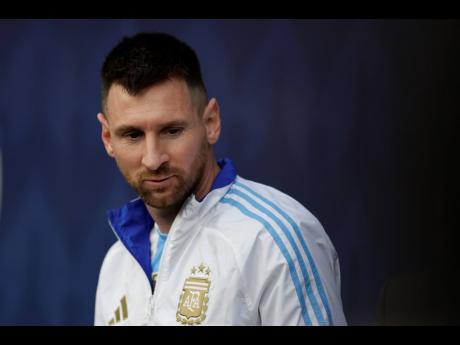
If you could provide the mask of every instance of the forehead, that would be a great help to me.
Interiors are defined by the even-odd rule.
[[[150,87],[136,95],[130,95],[120,84],[113,84],[108,92],[107,101],[107,110],[109,121],[118,124],[131,124],[133,125],[145,123],[154,124],[174,120],[185,120],[194,115],[194,110],[191,92],[184,81],[173,79]]]

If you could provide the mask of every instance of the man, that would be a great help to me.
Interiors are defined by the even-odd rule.
[[[196,54],[190,47],[170,35],[158,33],[143,33],[130,38],[124,38],[107,56],[102,69],[102,112],[97,116],[102,128],[101,137],[107,152],[116,162],[124,177],[140,196],[118,209],[108,211],[109,222],[118,240],[109,250],[102,265],[96,296],[95,325],[108,325],[341,325],[345,324],[340,295],[340,277],[338,257],[331,242],[317,219],[295,200],[275,189],[240,177],[229,159],[215,160],[212,147],[219,138],[221,127],[219,106],[215,98],[208,99]]]

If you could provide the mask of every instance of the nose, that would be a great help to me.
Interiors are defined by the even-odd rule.
[[[150,136],[146,136],[145,145],[142,160],[142,164],[148,169],[154,171],[158,169],[162,164],[168,161],[169,157],[167,153],[163,151],[161,147],[156,141],[154,137]]]

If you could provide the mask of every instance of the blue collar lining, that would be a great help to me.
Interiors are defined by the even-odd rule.
[[[120,240],[141,266],[151,283],[152,271],[150,253],[150,232],[155,222],[150,215],[142,199],[138,198],[125,204],[121,208],[111,209],[107,211],[109,221]],[[224,187],[228,185],[234,181],[236,177],[236,170],[231,160],[225,157],[217,162],[221,169],[213,183],[210,191]]]

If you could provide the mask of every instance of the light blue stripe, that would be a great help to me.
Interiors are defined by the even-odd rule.
[[[152,273],[158,272],[160,262],[164,247],[167,237],[167,235],[159,234],[161,233],[157,232],[158,238],[157,246],[156,249],[154,257],[153,257],[151,262],[152,268]]]
[[[260,195],[254,191],[249,187],[239,182],[235,182],[234,185],[242,188],[249,192],[263,201],[269,205],[273,208],[286,219],[294,230],[306,254],[319,292],[322,302],[325,307],[329,321],[332,324],[333,321],[329,304],[320,278],[314,261],[312,256],[307,246],[299,228],[297,224],[293,221],[291,217],[287,214],[275,204],[271,201]]]
[[[300,304],[302,316],[304,321],[306,325],[312,325],[311,321],[308,315],[302,290],[298,276],[296,271],[291,257],[284,244],[281,240],[279,236],[270,224],[266,220],[250,211],[246,208],[240,203],[230,198],[224,197],[219,202],[229,204],[239,209],[242,213],[251,218],[261,223],[270,234],[280,249],[288,264],[289,269]]]
[[[316,297],[314,295],[308,273],[305,264],[304,260],[296,243],[290,232],[284,223],[270,211],[255,201],[253,198],[239,190],[233,189],[233,188],[227,193],[237,195],[245,200],[252,205],[252,206],[268,216],[278,225],[286,236],[295,253],[296,256],[299,263],[306,287],[307,295],[319,324],[324,326],[326,323],[317,301]]]

